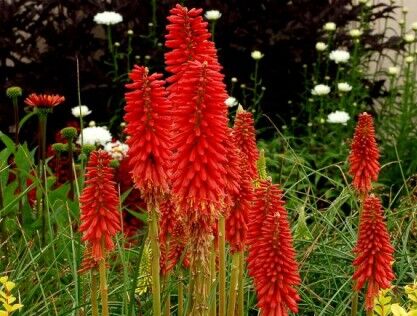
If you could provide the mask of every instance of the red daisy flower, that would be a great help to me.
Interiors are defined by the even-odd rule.
[[[166,97],[166,92],[164,88],[164,82],[161,78],[162,74],[148,74],[148,68],[135,66],[129,76],[134,82],[125,86],[132,91],[125,94],[126,102],[125,109],[126,113],[124,117],[127,124],[126,131],[129,136],[127,143],[129,146],[129,152],[131,171],[134,182],[143,195],[144,199],[149,203],[154,203],[162,197],[162,194],[168,192],[169,188],[168,164],[171,154],[170,134],[172,126],[171,123],[171,109]]]
[[[366,308],[369,310],[373,309],[374,299],[378,294],[379,290],[391,287],[391,281],[395,278],[392,267],[394,249],[390,241],[390,237],[383,216],[383,209],[380,200],[376,196],[372,195],[366,198],[364,202],[363,209],[360,220],[357,244],[355,248],[356,257],[353,263],[355,270],[353,277],[356,281],[355,290],[359,291],[367,281]]]
[[[375,134],[372,116],[365,112],[360,114],[358,123],[356,127],[351,147],[351,151],[349,157],[350,168],[349,172],[353,177],[353,186],[358,192],[366,194],[371,188],[371,182],[377,180],[380,169],[379,158],[379,152],[375,138]]]
[[[26,98],[24,102],[28,105],[32,107],[51,108],[52,108],[64,102],[65,101],[65,97],[58,95],[38,94],[32,93]]]
[[[224,194],[226,167],[227,162],[225,144],[227,125],[226,109],[224,103],[226,97],[225,86],[222,81],[223,77],[220,73],[212,69],[208,63],[190,62],[189,68],[179,83],[181,87],[181,93],[172,94],[173,103],[178,105],[173,112],[175,134],[173,144],[176,150],[173,157],[173,169],[172,190],[177,200],[179,207],[193,223],[203,219],[208,232],[212,218],[220,207],[220,201]]]
[[[87,168],[85,187],[80,198],[81,206],[81,223],[79,231],[83,233],[82,241],[86,241],[92,246],[92,255],[97,261],[103,258],[105,250],[110,251],[115,247],[112,238],[120,229],[120,215],[118,211],[119,204],[119,200],[113,179],[113,169],[109,167],[110,157],[107,152],[100,150],[91,153]]]
[[[240,148],[242,154],[242,158],[246,163],[246,168],[248,169],[249,175],[252,180],[258,178],[257,163],[259,157],[259,153],[256,144],[256,134],[254,126],[254,121],[252,113],[245,111],[240,105],[237,110],[233,129],[234,131],[238,148]]]
[[[261,311],[261,315],[272,316],[287,316],[290,309],[294,313],[298,312],[297,302],[300,298],[295,288],[301,282],[298,270],[287,213],[284,207],[284,202],[282,199],[282,192],[277,185],[273,185],[270,181],[262,180],[255,192],[255,202],[250,217],[247,243],[249,244],[248,267],[249,273],[253,279],[257,294],[258,300],[258,305]]]

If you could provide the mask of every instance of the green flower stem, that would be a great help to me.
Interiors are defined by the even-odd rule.
[[[211,23],[211,30],[212,40],[214,43],[215,39],[215,30],[216,20],[213,20]]]
[[[219,231],[218,241],[219,243],[219,316],[226,316],[226,260],[225,255],[226,257],[225,240],[225,219],[222,215],[219,219],[218,229]]]
[[[239,272],[238,281],[239,279],[238,286],[238,304],[237,315],[240,316],[244,316],[244,274],[245,254],[243,250],[239,252]]]
[[[116,45],[115,47],[112,54],[113,61],[114,75],[114,80],[116,80],[118,76],[118,60],[117,62],[118,54],[118,48]]]
[[[164,287],[164,294],[163,311],[163,315],[165,316],[169,316],[170,314],[171,304],[170,300],[171,296],[170,297],[169,282],[169,277],[170,277],[169,273],[164,277],[163,281]]]
[[[68,142],[68,153],[70,160],[70,190],[69,195],[72,200],[74,197],[74,181],[76,181],[76,176],[73,171],[73,169],[72,167],[74,162],[73,147],[73,139],[69,139]]]
[[[39,201],[39,205],[38,205],[40,213],[42,226],[41,235],[41,245],[45,244],[46,234],[46,219],[47,213],[46,215],[47,210],[46,203],[46,190],[47,192],[46,183],[46,168],[45,164],[46,158],[46,140],[47,118],[47,113],[42,108],[40,111],[38,107],[39,131],[40,154],[39,167],[39,176],[41,180],[41,192]]]
[[[236,302],[238,290],[238,286],[239,280],[238,281],[239,273],[239,253],[237,252],[232,255],[231,277],[230,283],[228,304],[227,315],[228,316],[234,316],[236,307]]]
[[[358,292],[356,291],[354,291],[352,296],[351,315],[352,316],[357,316],[358,306]]]
[[[108,25],[107,28],[107,34],[108,48],[110,53],[113,54],[113,45],[112,36],[111,25]]]
[[[217,285],[216,281],[217,277],[216,264],[216,259],[217,255],[216,254],[214,242],[213,242],[211,246],[210,257],[210,284],[209,282],[210,288],[210,293],[212,294],[210,299],[209,310],[209,315],[212,316],[216,316],[217,314]]]
[[[106,271],[105,249],[104,244],[104,239],[102,239],[102,243],[103,259],[100,260],[99,265],[99,273],[100,285],[100,289],[102,308],[102,316],[109,316],[108,297],[108,289]]]
[[[127,68],[126,72],[129,73],[130,73],[131,69],[131,60],[130,60],[132,52],[133,52],[132,45],[132,35],[128,35],[128,40],[127,57]]]
[[[178,316],[183,316],[184,312],[184,291],[183,272],[181,268],[178,276]]]
[[[15,131],[14,129],[15,135],[15,145],[17,146],[19,143],[19,114],[18,101],[18,97],[13,95],[12,100],[14,111],[14,125]]]
[[[152,274],[152,282],[153,314],[151,315],[157,316],[161,316],[161,309],[160,286],[160,250],[158,236],[158,217],[157,210],[155,206],[148,203],[149,219],[149,236],[151,244],[152,260],[151,270]]]
[[[80,80],[79,61],[77,57],[76,61],[77,71],[77,92],[78,104],[79,108],[82,105],[81,100],[81,93]],[[84,181],[84,176],[86,161],[84,158],[84,155],[80,155],[81,162],[80,175],[79,182],[80,180],[79,186],[81,190],[83,189]],[[83,136],[82,132],[84,128],[84,125],[83,118],[81,115],[81,108],[78,109],[80,109],[80,114],[79,118],[80,126],[80,146],[82,149],[84,144],[83,140]],[[70,156],[73,161],[73,155],[71,154]],[[73,181],[77,181],[75,177]],[[71,171],[72,169],[72,164],[71,166]]]
[[[98,308],[97,295],[97,288],[98,290],[97,283],[97,276],[96,272],[91,272],[91,300],[92,316],[99,316]]]

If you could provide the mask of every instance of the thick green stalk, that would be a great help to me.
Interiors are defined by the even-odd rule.
[[[239,279],[238,286],[238,308],[237,310],[238,316],[244,316],[244,270],[245,254],[243,250],[239,252],[239,274],[238,281]]]
[[[92,316],[99,316],[98,308],[97,295],[97,276],[96,272],[91,271],[91,300]]]
[[[219,219],[218,229],[219,231],[218,241],[219,243],[219,316],[226,316],[226,262],[225,258],[226,254],[225,249],[225,219],[222,215]]]
[[[109,316],[108,297],[108,289],[106,272],[106,265],[104,249],[104,240],[102,240],[103,257],[104,258],[100,260],[99,265],[99,273],[100,285],[100,289],[102,308],[102,316]]]
[[[158,236],[159,238],[158,229],[158,216],[157,211],[155,206],[148,204],[149,218],[149,236],[151,244],[152,258],[151,273],[152,271],[152,286],[153,308],[153,316],[161,316],[161,310],[160,287],[160,250]]]
[[[213,293],[212,294],[210,298],[209,313],[210,316],[216,316],[217,314],[217,281],[216,260],[216,256],[217,258],[214,242],[212,244],[210,256],[210,276],[209,289],[209,293]]]
[[[39,174],[41,181],[41,196],[39,201],[40,203],[39,207],[41,219],[42,226],[41,237],[41,244],[44,245],[46,237],[46,214],[47,210],[46,205],[46,194],[47,190],[46,185],[46,170],[45,166],[46,156],[46,140],[47,118],[47,114],[41,110],[38,115],[39,121],[40,153],[39,170]]]
[[[352,299],[351,316],[357,316],[358,304],[358,292],[356,291],[354,291],[352,298]]]
[[[231,277],[229,292],[229,298],[228,303],[227,316],[234,316],[236,307],[236,300],[238,291],[238,287],[239,265],[239,253],[234,253],[232,256]]]
[[[178,276],[178,316],[183,316],[184,310],[184,288],[183,277],[183,273],[181,269]]]
[[[165,298],[163,304],[163,315],[165,316],[169,316],[170,314],[170,299],[169,282],[169,272],[164,278],[163,282],[164,286]]]

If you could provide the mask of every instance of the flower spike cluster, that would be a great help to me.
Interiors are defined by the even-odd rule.
[[[85,186],[80,198],[81,206],[81,223],[79,231],[83,233],[82,240],[89,243],[92,248],[92,256],[97,262],[103,258],[106,251],[110,251],[115,247],[111,237],[121,230],[120,223],[120,215],[118,211],[119,204],[119,200],[113,179],[113,170],[109,165],[111,157],[103,150],[91,152],[90,158],[88,162]]]
[[[176,87],[175,83],[177,83],[188,67],[188,62],[193,61],[206,62],[219,72],[222,66],[218,63],[216,50],[213,42],[209,40],[211,35],[207,28],[208,23],[203,20],[202,15],[202,9],[192,9],[188,10],[187,8],[177,4],[175,8],[171,9],[168,18],[169,23],[167,27],[168,33],[166,36],[166,46],[172,50],[165,54],[166,70],[173,75],[166,80],[171,84],[168,88],[169,91],[175,91]]]
[[[353,186],[357,191],[366,195],[371,189],[371,182],[377,180],[380,169],[379,158],[379,152],[375,138],[375,134],[372,116],[365,112],[359,115],[359,120],[357,125],[355,131],[351,147],[351,151],[349,157],[350,170],[349,171],[353,178]]]
[[[391,244],[389,234],[383,216],[383,209],[380,200],[375,195],[370,195],[365,199],[361,218],[360,222],[358,240],[355,249],[356,257],[353,263],[355,270],[353,277],[356,281],[355,290],[359,291],[367,282],[366,307],[369,310],[373,309],[374,302],[374,298],[377,297],[379,290],[389,288],[394,277],[392,266],[394,249]]]
[[[289,311],[298,312],[298,308],[297,303],[300,299],[295,287],[299,285],[301,281],[298,270],[287,213],[282,198],[282,192],[277,185],[272,184],[270,180],[261,180],[258,187],[255,192],[255,200],[253,208],[250,214],[248,237],[247,241],[249,246],[248,265],[249,273],[253,279],[257,294],[258,300],[258,305],[261,311],[260,315],[271,316],[287,316]]]
[[[181,93],[171,93],[171,101],[176,105],[173,114],[175,135],[173,141],[173,146],[176,150],[173,157],[172,192],[182,213],[192,222],[203,220],[207,232],[210,227],[210,223],[220,208],[220,201],[224,194],[226,169],[226,150],[224,145],[227,134],[227,119],[224,101],[226,97],[225,86],[222,81],[223,76],[206,62],[202,63],[195,61],[189,63],[188,69],[179,82],[181,89]]]
[[[125,120],[127,123],[126,131],[129,136],[127,143],[129,146],[130,165],[133,179],[136,186],[142,193],[145,200],[152,203],[161,198],[163,194],[169,191],[168,174],[168,163],[171,153],[171,145],[170,134],[172,126],[170,117],[171,111],[170,105],[167,100],[161,73],[149,75],[148,68],[136,66],[129,75],[133,82],[125,86],[132,91],[126,93]]]
[[[246,162],[250,178],[253,180],[258,177],[257,162],[259,157],[259,153],[256,144],[256,134],[254,125],[254,121],[252,113],[245,111],[240,105],[237,110],[236,115],[235,121],[233,129],[236,136],[237,145],[240,149],[242,154],[242,159]]]

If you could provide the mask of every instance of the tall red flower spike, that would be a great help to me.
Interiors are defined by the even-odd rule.
[[[355,270],[353,277],[356,281],[355,290],[358,291],[367,283],[366,303],[366,309],[371,310],[374,304],[374,299],[378,294],[379,290],[389,288],[393,279],[395,278],[392,267],[394,249],[390,241],[390,237],[383,216],[383,210],[380,200],[375,195],[370,195],[365,199],[361,216],[357,244],[355,248],[356,257],[353,263]]]
[[[212,69],[207,62],[189,62],[189,67],[179,82],[181,89],[181,93],[173,93],[172,98],[173,104],[176,104],[173,114],[175,135],[173,141],[174,154],[172,166],[173,170],[172,183],[172,191],[179,208],[191,223],[200,222],[202,231],[209,231],[211,222],[216,218],[224,194],[226,170],[227,165],[225,144],[227,124],[226,108],[224,102],[226,97],[225,86],[222,81],[223,77],[218,71]]]
[[[92,248],[92,255],[97,261],[103,258],[104,253],[113,249],[114,245],[112,238],[116,233],[120,231],[120,215],[118,211],[119,204],[119,200],[113,179],[113,170],[109,165],[111,157],[103,150],[91,152],[87,167],[85,187],[80,198],[81,206],[81,223],[79,231],[83,233],[82,240],[88,242]]]
[[[225,217],[229,216],[228,212],[233,205],[234,205],[235,201],[239,195],[240,187],[240,183],[242,178],[241,171],[241,162],[242,164],[241,158],[240,151],[236,144],[236,138],[231,128],[227,128],[227,136],[225,139],[226,158],[227,162],[226,175],[225,179],[226,181],[226,185],[225,189],[226,193],[225,199],[226,211]]]
[[[300,284],[301,280],[298,272],[298,268],[295,251],[293,247],[292,237],[287,215],[282,198],[282,192],[278,187],[267,180],[261,180],[255,191],[255,200],[253,208],[250,214],[248,237],[247,241],[249,246],[248,265],[249,273],[253,279],[257,294],[259,307],[262,315],[269,316],[287,316],[289,310],[295,313],[298,312],[297,302],[301,299],[294,287]]]
[[[359,192],[365,194],[371,189],[371,182],[377,180],[380,169],[379,158],[379,152],[375,138],[375,134],[372,116],[365,112],[359,115],[359,119],[355,131],[351,147],[351,151],[349,157],[350,168],[349,172],[353,177],[353,187]]]
[[[168,164],[171,154],[170,137],[171,127],[171,109],[166,97],[166,92],[164,88],[164,81],[161,79],[162,75],[157,73],[150,75],[147,67],[143,67],[135,66],[130,75],[132,83],[126,85],[127,88],[133,90],[125,94],[126,102],[124,119],[127,123],[126,132],[130,136],[127,141],[129,148],[130,165],[133,179],[135,184],[139,189],[147,203],[154,203],[163,196],[161,195],[169,191],[169,185]]]
[[[213,42],[210,41],[211,35],[207,28],[207,24],[202,17],[202,9],[192,9],[188,10],[187,8],[177,4],[175,8],[171,9],[168,18],[169,23],[167,27],[168,33],[166,36],[166,46],[172,50],[165,54],[166,70],[174,75],[166,80],[171,84],[168,88],[170,92],[176,89],[175,83],[177,83],[188,66],[188,61],[198,61],[202,63],[206,61],[214,69],[220,71],[221,67],[217,59],[217,53]]]
[[[32,93],[26,98],[24,102],[28,105],[32,107],[51,108],[52,108],[64,102],[65,101],[65,97],[58,95],[38,94]]]
[[[258,178],[257,163],[259,157],[259,153],[256,144],[256,134],[254,126],[254,121],[252,113],[246,111],[239,105],[236,115],[233,129],[235,134],[236,139],[238,148],[240,148],[242,155],[244,161],[246,162],[249,174],[249,176],[252,180]]]

